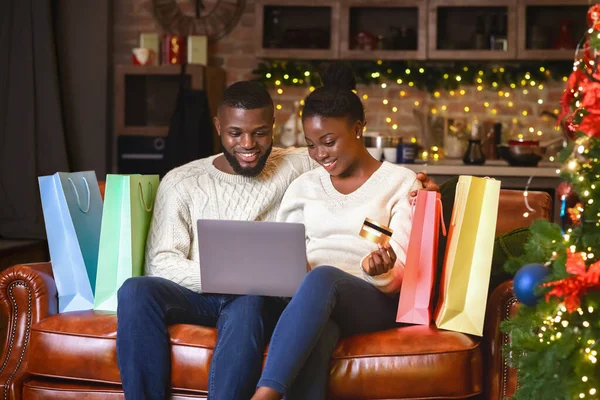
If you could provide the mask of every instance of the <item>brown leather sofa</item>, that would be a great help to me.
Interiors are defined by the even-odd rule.
[[[499,331],[499,323],[513,312],[516,305],[510,281],[495,288],[488,302],[484,337],[480,338],[454,332],[438,330],[435,326],[408,326],[371,334],[353,336],[340,340],[332,360],[329,385],[330,399],[473,399],[500,400],[512,394],[516,385],[514,373],[502,360],[501,348],[508,338]],[[56,288],[49,263],[13,266],[0,274],[0,304],[8,319],[8,329],[0,362],[0,381],[3,399],[123,399],[115,350],[116,316],[108,313],[89,311],[58,314]],[[189,325],[175,325],[170,328],[172,351],[172,375],[173,399],[205,398],[207,391],[207,375],[216,337],[215,329]],[[497,233],[503,233],[530,224],[533,218],[523,218],[525,208],[522,192],[502,190]],[[529,203],[535,210],[533,217],[549,219],[552,200],[547,193],[529,192]]]

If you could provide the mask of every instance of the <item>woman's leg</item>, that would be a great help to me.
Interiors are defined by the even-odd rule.
[[[285,395],[286,400],[322,400],[326,399],[328,379],[329,377],[331,358],[340,337],[340,330],[338,324],[329,318],[324,329],[312,351]]]
[[[335,321],[340,328],[342,336],[381,330],[396,326],[395,317],[398,299],[384,294],[366,281],[346,273],[334,267],[322,266],[310,271],[280,318],[272,337],[265,367],[258,386],[273,389],[258,391],[254,398],[272,398],[273,391],[285,394],[312,351],[320,337],[329,318]]]

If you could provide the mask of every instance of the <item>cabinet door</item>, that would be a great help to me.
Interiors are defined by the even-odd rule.
[[[429,0],[429,23],[428,58],[433,59],[464,60],[501,60],[514,59],[516,55],[516,0]]]
[[[114,118],[116,135],[167,136],[170,120],[176,100],[180,82],[183,78],[192,89],[204,89],[204,75],[206,70],[215,68],[198,65],[187,65],[185,77],[181,77],[181,65],[140,66],[134,65],[117,65],[115,69],[115,91]]]
[[[342,4],[340,22],[340,49],[341,57],[345,59],[378,59],[393,60],[424,59],[426,55],[427,31],[427,16],[426,1],[420,0],[344,0]]]
[[[260,57],[287,59],[334,59],[339,58],[339,21],[340,9],[339,2],[332,0],[258,0],[255,9],[257,33],[255,37],[256,55]]]
[[[574,59],[577,45],[583,37],[587,29],[586,17],[589,6],[589,0],[520,0],[518,4],[518,59],[570,60]]]

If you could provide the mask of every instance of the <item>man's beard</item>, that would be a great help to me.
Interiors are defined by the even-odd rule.
[[[248,177],[255,177],[261,173],[265,166],[268,158],[274,145],[271,145],[264,154],[260,156],[255,167],[247,168],[243,168],[235,156],[227,151],[225,148],[222,148],[224,156],[233,169],[236,174]]]

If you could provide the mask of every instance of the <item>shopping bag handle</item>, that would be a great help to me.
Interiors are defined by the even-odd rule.
[[[455,200],[454,204],[459,204],[459,206],[462,200],[461,191],[460,189],[463,185],[463,183],[459,181],[456,186],[455,191],[458,194],[455,196]],[[456,214],[453,209],[450,225],[454,226],[456,222]]]
[[[443,235],[446,236],[447,232],[443,216],[443,208],[442,203],[440,198],[436,198],[437,202],[439,206],[440,212],[440,218],[442,229]],[[416,197],[411,200],[411,222],[414,217],[414,211],[416,207]]]
[[[142,191],[142,186],[141,182],[138,182],[138,187],[140,195],[140,198],[144,207],[147,212],[151,212],[153,207],[153,204],[150,205],[150,207],[148,207],[144,198],[143,189]],[[148,182],[148,184],[150,188],[150,193],[152,193],[152,183],[150,182]]]
[[[79,208],[83,213],[87,213],[89,211],[90,207],[90,199],[91,195],[89,185],[86,178],[82,176],[82,181],[83,181],[86,187],[87,193],[87,205],[86,209],[82,209],[80,198],[78,192],[74,183],[72,179],[69,176],[68,180],[71,184],[76,196],[77,203]]]
[[[443,213],[443,207],[442,202],[440,198],[437,198],[437,202],[439,206],[439,210],[440,218],[442,229],[443,236],[447,236],[447,232],[444,220]]]

